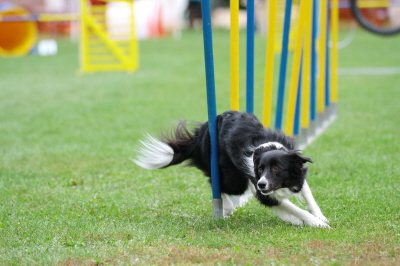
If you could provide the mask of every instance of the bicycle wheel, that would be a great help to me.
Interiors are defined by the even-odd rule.
[[[376,34],[383,35],[392,35],[400,33],[400,0],[350,0],[350,7],[353,15],[357,21],[361,26],[367,30]]]

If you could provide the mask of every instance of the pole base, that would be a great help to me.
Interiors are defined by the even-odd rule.
[[[223,205],[222,198],[218,198],[220,199],[212,199],[212,211],[213,217],[214,219],[218,219],[223,218]]]

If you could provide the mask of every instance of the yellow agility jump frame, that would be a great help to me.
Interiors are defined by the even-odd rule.
[[[37,40],[37,32],[36,21],[44,22],[67,21],[79,20],[80,24],[80,72],[110,71],[126,71],[130,72],[135,71],[138,67],[138,44],[135,31],[134,16],[134,1],[130,0],[102,0],[105,5],[91,5],[89,0],[80,0],[80,14],[32,14],[20,7],[9,3],[2,3],[0,6],[0,30],[2,29],[3,34],[0,38],[0,56],[21,56],[26,55],[31,51]],[[110,19],[107,15],[108,11],[106,3],[125,3],[123,10],[126,16],[122,18],[115,19]]]
[[[129,12],[129,17],[125,20],[117,20],[117,26],[125,30],[114,32],[110,31],[112,21],[108,21],[106,15],[106,5],[90,5],[90,1],[86,0],[80,0],[81,16],[80,35],[81,41],[80,49],[81,72],[112,71],[119,71],[123,70],[131,72],[138,68],[138,43],[136,37],[134,21],[134,1],[120,0],[113,1],[109,0],[104,2],[121,2],[125,3]]]

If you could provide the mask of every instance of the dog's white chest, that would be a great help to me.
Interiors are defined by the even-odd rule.
[[[278,201],[289,198],[294,195],[293,194],[288,188],[283,188],[276,190],[273,194],[277,200],[280,200]]]

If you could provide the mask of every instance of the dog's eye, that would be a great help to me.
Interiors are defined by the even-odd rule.
[[[263,168],[261,167],[259,167],[258,170],[259,175],[261,175],[263,171]]]
[[[281,169],[277,166],[275,164],[272,168],[272,171],[278,171]]]

